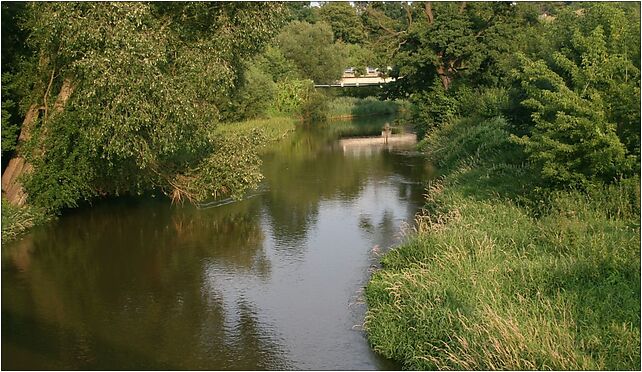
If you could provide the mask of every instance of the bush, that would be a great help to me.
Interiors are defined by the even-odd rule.
[[[275,95],[272,107],[269,111],[272,115],[290,114],[294,114],[298,112],[301,106],[306,99],[308,93],[313,87],[314,83],[310,80],[293,80],[287,79],[277,83]]]
[[[299,112],[303,122],[309,123],[326,121],[328,118],[328,98],[323,94],[312,89],[308,91],[306,99],[301,106]]]
[[[627,154],[627,150],[617,135],[615,125],[607,121],[607,109],[599,94],[583,98],[580,93],[570,89],[563,78],[549,68],[544,61],[532,61],[522,56],[520,77],[528,99],[522,102],[527,107],[531,109],[534,125],[529,136],[513,137],[516,142],[522,144],[531,161],[540,170],[542,178],[555,187],[575,187],[586,188],[589,184],[597,182],[610,182],[625,175],[631,175],[636,161],[635,156]]]
[[[245,71],[243,75],[243,82],[239,89],[234,93],[232,100],[229,106],[225,111],[221,112],[222,119],[225,121],[236,121],[253,119],[265,115],[275,99],[276,85],[272,80],[271,76],[264,72],[256,65],[250,65]]]
[[[419,138],[424,137],[426,133],[453,119],[457,113],[458,104],[457,100],[448,94],[444,89],[439,80],[436,80],[428,90],[411,95],[410,100],[413,105],[413,120],[415,124],[415,129]]]
[[[503,116],[510,110],[509,97],[506,89],[502,88],[494,88],[472,89],[465,86],[460,88],[455,92],[458,103],[457,111],[460,116],[465,117],[476,117],[482,119],[486,119],[499,116]]]
[[[519,146],[511,142],[506,120],[501,117],[480,121],[470,118],[457,120],[443,125],[440,129],[431,131],[419,145],[438,165],[442,172],[447,173],[473,158],[479,161],[495,163],[501,162],[514,163],[521,163],[523,159]]]

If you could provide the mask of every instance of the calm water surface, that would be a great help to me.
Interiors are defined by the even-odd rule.
[[[339,141],[340,137],[377,134],[384,121],[371,118],[368,122],[336,122],[316,129],[299,129],[265,156],[263,170],[266,178],[260,189],[239,202],[220,201],[205,208],[171,205],[167,200],[158,198],[113,200],[69,213],[52,224],[37,229],[19,241],[2,246],[2,369],[339,369],[400,369],[397,365],[372,353],[360,328],[366,308],[360,294],[377,259],[376,252],[399,242],[400,224],[411,219],[422,203],[423,184],[432,172],[430,165],[409,146],[352,145]]]

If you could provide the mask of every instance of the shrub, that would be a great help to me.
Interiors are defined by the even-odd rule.
[[[298,112],[302,104],[306,100],[309,89],[313,89],[313,82],[310,80],[293,80],[287,79],[277,83],[274,100],[270,114],[293,114]]]
[[[312,89],[307,92],[307,96],[305,100],[301,105],[299,113],[303,121],[307,123],[327,121],[328,117],[327,111],[328,105],[328,98],[323,94]]]
[[[428,132],[433,129],[438,127],[444,123],[451,121],[457,113],[458,104],[456,99],[451,96],[446,92],[438,79],[437,79],[428,90],[412,94],[410,100],[414,107],[413,114],[413,120],[415,123],[415,129],[419,138],[423,137]]]
[[[485,119],[500,116],[504,116],[509,109],[509,97],[506,88],[494,88],[472,89],[465,86],[458,89],[455,94],[458,102],[457,113],[463,117],[477,117],[481,119]]]
[[[532,61],[522,55],[521,60],[522,64],[520,77],[528,99],[522,103],[532,110],[533,126],[530,136],[513,137],[517,143],[522,144],[532,163],[539,168],[542,178],[557,187],[586,187],[593,182],[611,182],[615,179],[624,175],[630,175],[636,160],[634,156],[629,156],[625,147],[617,136],[615,125],[607,120],[607,109],[599,94],[584,97],[579,93],[569,88],[563,78],[549,68],[544,61]]]
[[[224,121],[236,121],[252,119],[265,115],[274,100],[276,90],[276,86],[271,77],[256,65],[250,65],[245,71],[243,75],[243,82],[239,89],[235,92],[228,109],[221,113]]]

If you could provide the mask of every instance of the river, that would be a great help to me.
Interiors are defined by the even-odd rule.
[[[341,137],[376,135],[383,125],[384,117],[298,129],[264,155],[263,171],[266,178],[259,189],[240,202],[222,200],[202,208],[172,205],[165,198],[155,197],[114,199],[69,212],[52,223],[35,229],[26,236],[2,247],[2,369],[174,369],[245,370],[262,369],[347,370],[400,369],[400,366],[373,353],[360,326],[366,309],[361,292],[378,260],[378,254],[400,241],[402,223],[411,221],[422,204],[425,180],[433,173],[430,164],[407,143],[389,145],[343,142]]]

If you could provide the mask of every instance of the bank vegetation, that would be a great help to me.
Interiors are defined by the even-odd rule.
[[[550,3],[413,3],[407,6],[407,22],[398,24],[396,63],[402,77],[390,91],[407,95],[414,107],[413,120],[423,139],[420,146],[439,168],[442,175],[426,188],[426,204],[402,243],[381,257],[382,269],[374,273],[364,293],[369,307],[364,326],[375,351],[401,362],[406,369],[522,370],[539,369],[568,370],[603,369],[632,370],[640,367],[640,73],[639,4],[609,3],[554,4]]]

